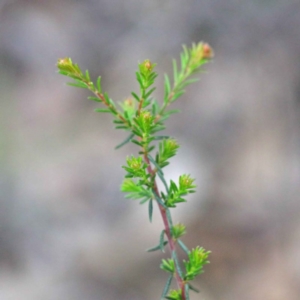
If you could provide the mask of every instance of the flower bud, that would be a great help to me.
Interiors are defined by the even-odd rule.
[[[59,59],[57,65],[58,67],[62,67],[72,65],[72,62],[70,58],[66,57],[67,58]]]
[[[156,65],[157,64],[153,63],[148,59],[145,59],[143,63],[139,64],[140,73],[144,75],[146,77],[147,77],[151,74],[153,70]]]
[[[208,59],[210,59],[214,57],[214,53],[212,48],[211,48],[209,44],[205,43],[204,45],[203,43],[203,58]]]
[[[65,57],[67,58],[60,59],[58,60],[57,65],[58,69],[62,71],[67,71],[65,72],[73,73],[77,71],[74,68],[73,63],[71,59],[72,58]]]
[[[196,186],[192,183],[194,183],[194,179],[191,178],[190,175],[184,174],[179,177],[179,185],[180,189],[184,190],[189,189],[195,188]]]
[[[151,62],[148,60],[147,59],[144,63],[145,68],[149,70],[152,68]]]
[[[179,147],[179,145],[175,139],[167,139],[166,141],[165,148],[166,148],[170,151],[176,151]]]

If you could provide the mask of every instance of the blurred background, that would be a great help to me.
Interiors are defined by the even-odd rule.
[[[7,300],[103,300],[148,300],[159,299],[167,276],[159,267],[161,253],[147,254],[144,250],[157,244],[162,225],[157,209],[152,224],[148,222],[147,207],[126,199],[118,190],[125,171],[121,169],[127,155],[136,153],[136,148],[129,145],[117,151],[112,149],[127,136],[113,129],[110,116],[92,112],[98,105],[86,99],[89,92],[65,86],[66,79],[56,73],[56,60],[69,56],[84,69],[89,69],[93,78],[101,74],[104,88],[115,101],[122,101],[138,88],[134,74],[138,62],[148,58],[158,64],[157,99],[163,95],[163,72],[172,73],[171,59],[179,56],[181,45],[204,40],[212,46],[216,54],[213,64],[208,64],[200,82],[189,87],[185,96],[174,105],[181,113],[168,121],[166,133],[175,137],[182,146],[166,172],[168,177],[176,179],[181,173],[189,173],[196,177],[198,192],[177,208],[174,214],[175,221],[186,223],[188,233],[183,240],[189,247],[202,246],[212,251],[211,262],[195,284],[201,290],[201,294],[192,294],[190,299],[221,300],[300,300],[300,139],[300,3],[296,0],[253,0],[249,1],[187,0],[144,1],[132,0],[0,0],[0,131],[0,300]]]

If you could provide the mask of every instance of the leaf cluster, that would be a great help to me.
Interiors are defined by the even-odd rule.
[[[179,145],[175,139],[169,138],[170,139],[165,139],[161,142],[159,144],[159,150],[156,157],[156,161],[160,168],[163,168],[169,164],[168,160],[172,157],[175,156],[179,147]]]
[[[184,174],[179,177],[179,183],[177,184],[172,180],[170,181],[170,185],[169,190],[167,195],[163,194],[162,192],[162,197],[167,207],[171,207],[173,208],[177,206],[175,205],[182,202],[186,202],[186,201],[183,197],[190,193],[194,193],[195,192],[194,188],[197,186],[193,184],[194,180],[188,175]]]
[[[179,69],[176,60],[173,60],[173,86],[171,85],[171,81],[168,75],[165,74],[164,87],[164,98],[163,105],[159,113],[162,119],[166,119],[169,118],[170,114],[178,112],[179,111],[173,111],[165,112],[166,108],[173,102],[175,101],[185,93],[185,87],[199,80],[196,78],[189,78],[193,75],[198,73],[202,71],[201,66],[205,64],[211,60],[214,55],[213,51],[209,45],[204,43],[199,43],[197,44],[192,44],[192,48],[188,48],[185,46],[183,46],[183,51],[180,55],[180,67]]]
[[[189,260],[185,261],[183,261],[185,266],[186,272],[185,276],[184,277],[185,281],[189,281],[194,279],[199,274],[203,273],[203,269],[204,265],[209,263],[208,258],[208,257],[211,252],[207,251],[203,248],[199,246],[193,249],[192,249],[188,255]]]
[[[204,248],[197,246],[197,247],[193,249],[187,253],[188,257],[188,260],[184,260],[183,263],[185,267],[186,271],[184,275],[183,276],[184,281],[187,282],[195,279],[195,277],[203,272],[203,266],[209,263],[208,258],[209,254],[212,252],[208,251],[207,252]],[[176,261],[177,259],[178,258],[174,257],[170,259],[162,259],[162,264],[161,262],[160,268],[167,272],[172,273],[170,274],[175,274],[177,266],[176,265]]]
[[[182,300],[182,292],[179,288],[179,290],[171,290],[170,293],[164,298],[171,300]]]

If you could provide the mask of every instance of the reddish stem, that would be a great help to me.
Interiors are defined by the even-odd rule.
[[[168,220],[166,212],[166,209],[159,203],[157,203],[161,214],[164,225],[165,231],[166,236],[167,236],[169,248],[171,253],[175,252],[176,251],[176,247],[175,242],[172,237],[171,230]],[[175,273],[175,277],[177,284],[178,288],[182,291],[182,300],[186,300],[184,284],[184,283],[176,268]],[[149,174],[153,175],[156,173],[155,172],[152,168],[148,157],[146,153],[144,153],[144,159],[147,164],[148,165],[147,170]],[[161,196],[157,186],[156,180],[154,178],[154,191],[157,195],[157,196],[161,198]]]

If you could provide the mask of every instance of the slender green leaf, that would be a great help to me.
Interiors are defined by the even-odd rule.
[[[188,255],[189,255],[190,251],[189,250],[182,241],[178,239],[177,241],[182,250]]]
[[[126,173],[125,178],[132,178],[135,177],[131,174],[127,174]]]
[[[129,120],[129,118],[128,111],[125,110],[124,113],[124,117],[128,122]]]
[[[156,136],[155,135],[154,140],[161,140],[169,138],[169,136]]]
[[[79,64],[73,64],[73,66],[77,72],[78,73],[82,75],[82,72],[78,65]]]
[[[99,93],[103,92],[102,91],[101,86],[101,77],[100,75],[97,79],[97,88]]]
[[[59,70],[58,73],[65,76],[69,76],[70,73],[66,71]]]
[[[164,102],[167,103],[168,101],[168,97],[170,93],[171,89],[170,81],[168,75],[165,74],[164,91],[165,89],[164,96]]]
[[[170,210],[168,209],[166,209],[166,215],[168,220],[169,226],[171,229],[173,227],[172,218],[171,217]]]
[[[192,285],[189,283],[188,286],[189,284],[189,289],[195,291],[193,292],[199,293],[200,291]]]
[[[111,113],[111,110],[106,108],[97,108],[93,110],[96,112],[109,113]]]
[[[160,172],[157,173],[160,179],[164,185],[166,192],[169,193],[169,189],[163,174]]]
[[[185,294],[186,300],[190,300],[189,293],[189,285],[187,284],[186,283],[184,287],[185,289]]]
[[[169,165],[169,162],[162,162],[161,164],[160,162],[160,167],[163,168],[168,165]]]
[[[143,204],[150,200],[152,198],[147,197],[145,198],[140,201],[140,204]],[[131,179],[133,177],[132,175]],[[126,177],[126,176],[125,175],[125,177]]]
[[[136,140],[132,139],[131,142],[137,145],[142,147],[143,146],[142,143],[141,143]]]
[[[116,106],[113,100],[110,98],[109,97],[107,93],[104,93],[104,95],[106,102],[112,106],[116,109]]]
[[[112,123],[119,124],[123,124],[124,122],[122,120],[116,119],[112,121],[114,122]]]
[[[140,78],[143,78],[141,79],[146,80],[146,78],[144,74],[143,73],[139,73]]]
[[[146,99],[157,89],[154,87],[151,89],[144,95],[145,99]]]
[[[195,82],[197,82],[201,79],[197,78],[193,78],[185,81],[181,84],[180,85],[180,89],[182,89],[187,86]]]
[[[150,133],[153,134],[157,132],[165,129],[167,127],[163,126],[156,125],[153,129],[151,129]]]
[[[167,208],[165,204],[163,203],[162,199],[158,196],[154,190],[153,189],[153,194],[157,202],[166,209]]]
[[[182,91],[177,92],[172,98],[171,102],[173,102],[183,95],[185,92],[185,90],[180,90]]]
[[[154,100],[152,102],[152,115],[155,116],[156,116],[157,112],[159,111],[159,107],[157,102],[158,101]]]
[[[162,293],[161,300],[165,299],[165,297],[166,297],[168,293],[173,279],[173,275],[170,275],[167,281]]]
[[[98,97],[89,96],[88,99],[96,102],[102,102],[101,99],[97,98]]]
[[[170,180],[170,190],[176,192],[178,191],[178,189],[174,181],[172,180]]]
[[[150,97],[146,99],[143,101],[142,109],[143,108],[144,108],[148,106],[152,103],[152,98]]]
[[[165,229],[164,231],[163,229],[160,235],[160,242],[159,240],[160,250],[164,253],[165,252],[164,249],[164,244],[165,240],[164,242]]]
[[[116,110],[116,105],[112,99],[110,97],[109,100],[109,104],[115,108]]]
[[[82,82],[79,81],[75,83],[71,82],[68,82],[67,85],[80,88],[88,89],[88,85]]]
[[[134,98],[135,98],[139,103],[140,99],[136,93],[133,92],[131,93]]]
[[[153,208],[153,201],[151,198],[149,201],[148,211],[149,215],[149,219],[150,223],[152,222]]]
[[[154,81],[156,77],[157,79],[158,74],[156,73],[152,73],[150,77],[152,84]]]
[[[159,173],[160,172],[163,176],[163,172],[160,167],[157,163],[150,154],[149,156],[148,154],[148,157],[151,163],[153,163],[153,164]]]
[[[175,267],[177,271],[177,272],[181,279],[183,278],[183,274],[181,270],[179,262],[175,251],[172,251],[172,259],[173,259],[175,263]]]
[[[139,129],[139,128],[136,127],[136,129],[132,129],[132,132],[137,136],[142,137],[143,136]]]
[[[118,149],[130,142],[131,140],[134,136],[133,132],[132,134],[131,134],[122,142],[115,147],[115,149]]]
[[[82,77],[78,75],[70,73],[69,72],[68,76],[73,79],[76,80],[82,81]]]
[[[86,70],[85,75],[86,80],[89,82],[91,81],[90,78],[89,72],[90,71]]]
[[[166,115],[170,116],[169,115],[178,113],[181,111],[177,109],[174,110],[171,110],[164,112],[164,116]]]
[[[160,121],[165,121],[171,116],[167,115],[163,115],[162,117],[161,115]]]
[[[159,250],[161,250],[161,246],[159,245],[156,246],[152,248],[147,249],[146,251],[149,252],[153,252]],[[166,241],[164,241],[164,246],[167,244],[169,243]]]
[[[184,55],[186,62],[189,60],[189,52],[187,47],[185,46],[187,45],[183,45]]]
[[[136,78],[140,86],[143,87],[143,80],[141,74],[138,72],[136,72]]]
[[[155,148],[154,144],[153,146],[149,147],[147,151],[148,153],[154,150]]]

